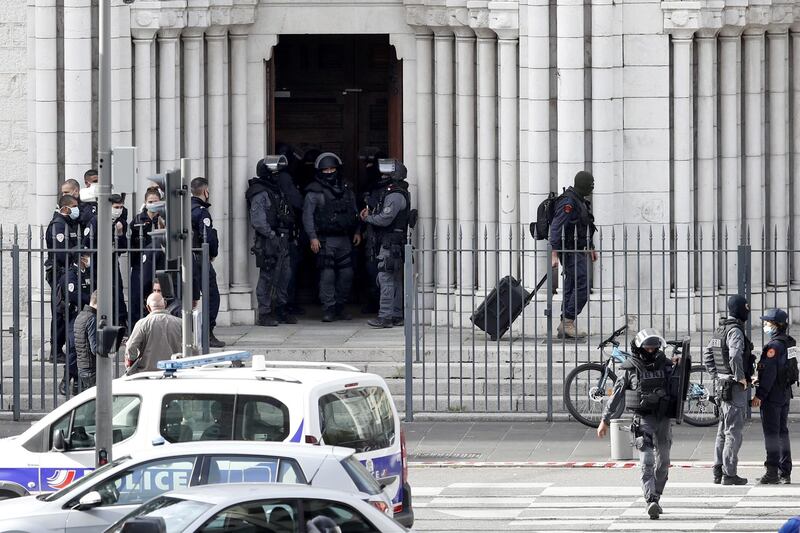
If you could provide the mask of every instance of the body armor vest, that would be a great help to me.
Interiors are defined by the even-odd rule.
[[[665,415],[669,406],[669,391],[666,370],[666,356],[659,352],[654,363],[648,364],[638,357],[636,361],[629,361],[630,367],[624,366],[623,368],[635,368],[635,381],[625,393],[626,409],[638,415]]]
[[[727,337],[731,330],[738,329],[741,331],[744,338],[744,345],[743,362],[746,378],[751,379],[753,371],[753,363],[751,353],[753,349],[753,345],[745,334],[742,322],[734,318],[726,318],[720,320],[719,326],[714,332],[711,343],[711,350],[714,357],[715,366],[718,374],[733,374],[730,364],[730,352],[727,342]]]
[[[295,223],[293,211],[286,198],[280,191],[276,184],[275,188],[267,186],[264,190],[269,195],[270,206],[266,213],[267,222],[273,231],[281,233],[289,233],[293,231]]]
[[[385,199],[391,194],[400,194],[405,198],[406,204],[406,208],[399,212],[394,219],[388,226],[375,228],[381,246],[388,247],[392,245],[406,245],[411,208],[410,201],[410,196],[407,190],[395,183],[392,183],[382,191],[376,210],[379,214],[383,209]]]
[[[577,208],[578,222],[572,229],[565,228],[564,239],[564,244],[565,248],[575,247],[579,249],[586,248],[592,239],[596,229],[594,222],[594,217],[590,210],[588,201],[579,194],[572,188],[572,187],[568,187],[562,196],[568,197]],[[573,243],[577,234],[577,243]]]
[[[314,213],[314,224],[317,231],[322,237],[329,236],[351,236],[358,225],[358,214],[354,207],[355,203],[355,198],[350,188],[344,187],[341,194],[337,194],[327,186],[314,182],[307,189],[313,192],[322,192],[325,198],[325,204],[317,207]]]

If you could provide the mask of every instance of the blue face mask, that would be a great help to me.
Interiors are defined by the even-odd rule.
[[[774,336],[777,332],[777,328],[774,326],[767,323],[766,322],[763,326],[763,331],[766,335],[770,336]]]
[[[77,220],[79,218],[80,212],[78,208],[79,207],[74,207],[74,206],[70,208],[69,218],[73,220]]]

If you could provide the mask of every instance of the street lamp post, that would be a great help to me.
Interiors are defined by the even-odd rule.
[[[99,0],[99,36],[98,119],[98,204],[97,215],[98,219],[97,252],[97,280],[98,302],[97,315],[98,339],[105,327],[110,326],[113,321],[112,308],[112,228],[110,222],[110,210],[109,197],[112,191],[111,141],[111,72],[110,57],[111,51],[110,0]],[[112,362],[108,354],[98,353],[96,363],[96,432],[95,436],[96,452],[96,465],[101,466],[112,459]]]

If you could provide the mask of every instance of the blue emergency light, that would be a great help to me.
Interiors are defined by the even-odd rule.
[[[207,354],[178,359],[163,360],[157,361],[157,368],[161,370],[170,371],[180,370],[202,366],[227,362],[236,363],[241,363],[251,358],[252,354],[247,351],[228,351],[212,354]]]

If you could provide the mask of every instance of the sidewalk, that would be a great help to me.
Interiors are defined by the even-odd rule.
[[[412,464],[442,464],[450,462],[525,462],[603,462],[611,460],[609,438],[598,439],[594,430],[576,422],[542,422],[520,423],[488,422],[414,422],[404,424],[409,460]],[[704,462],[713,461],[716,427],[702,428],[683,425],[673,425],[672,462],[700,461]],[[763,463],[765,455],[761,425],[757,419],[746,422],[743,443],[739,456],[740,463]],[[791,442],[800,447],[800,423],[789,422]]]

